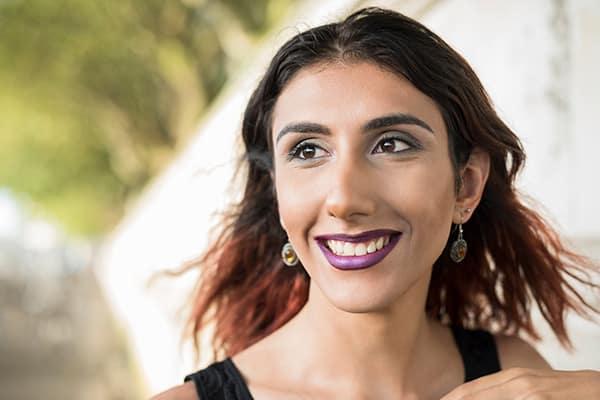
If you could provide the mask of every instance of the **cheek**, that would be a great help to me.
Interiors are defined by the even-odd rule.
[[[444,249],[448,236],[455,204],[454,185],[454,175],[450,166],[440,162],[434,169],[435,162],[427,166],[423,165],[412,174],[405,176],[404,181],[407,189],[396,194],[397,209],[403,210],[407,217],[410,227],[410,241],[416,256],[421,255],[426,258],[425,263],[433,263]]]
[[[300,236],[305,234],[314,218],[319,203],[314,188],[310,183],[312,178],[306,177],[299,178],[299,176],[284,170],[276,175],[275,182],[280,220],[282,226],[295,247],[299,246],[298,240]]]

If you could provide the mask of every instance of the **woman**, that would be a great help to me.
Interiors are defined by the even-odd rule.
[[[564,247],[554,230],[518,198],[513,182],[525,159],[521,144],[514,134],[498,117],[477,77],[462,57],[424,26],[395,12],[372,8],[357,11],[342,22],[321,26],[296,35],[278,51],[250,100],[244,116],[242,131],[246,152],[247,181],[242,200],[225,221],[223,231],[198,264],[204,269],[190,321],[193,337],[214,321],[214,356],[226,359],[188,377],[188,382],[155,397],[159,399],[468,399],[600,398],[600,373],[592,371],[554,372],[538,353],[515,335],[521,333],[537,338],[529,313],[533,299],[560,340],[569,345],[563,314],[570,309],[583,314],[595,310],[577,294],[565,276],[592,285],[582,274],[590,263]]]

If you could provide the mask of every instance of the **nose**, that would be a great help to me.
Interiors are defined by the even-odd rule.
[[[338,158],[332,167],[333,171],[331,175],[331,180],[325,203],[326,210],[330,216],[344,220],[352,220],[363,216],[370,216],[374,214],[376,209],[376,193],[375,188],[382,182],[377,182],[369,172],[369,167],[364,163],[350,157]]]

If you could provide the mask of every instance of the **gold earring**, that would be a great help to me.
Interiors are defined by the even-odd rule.
[[[463,261],[466,256],[468,247],[466,242],[463,237],[462,216],[461,212],[461,219],[459,223],[458,229],[459,229],[458,237],[453,243],[451,247],[450,254],[451,259],[456,263]],[[472,209],[468,208],[463,212],[468,214]]]
[[[281,257],[285,265],[292,267],[293,266],[297,265],[297,264],[299,260],[297,255],[290,242],[288,240],[283,246],[281,252]]]

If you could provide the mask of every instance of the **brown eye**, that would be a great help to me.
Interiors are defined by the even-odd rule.
[[[292,150],[289,154],[289,159],[308,160],[317,159],[327,155],[327,152],[317,145],[310,143],[301,143],[292,149]]]
[[[393,152],[395,148],[394,140],[392,139],[385,139],[381,144],[381,148],[383,152]]]
[[[315,146],[307,145],[303,147],[299,149],[298,148],[299,153],[299,157],[303,159],[310,159],[314,157],[317,150],[313,147]]]
[[[375,152],[380,153],[394,153],[403,151],[408,149],[412,147],[403,140],[396,138],[385,138],[379,142],[376,148]]]

